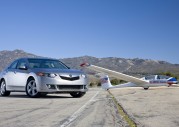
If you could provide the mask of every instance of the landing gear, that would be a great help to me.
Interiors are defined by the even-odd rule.
[[[168,87],[172,86],[172,84],[168,84]]]
[[[150,88],[148,87],[144,87],[144,90],[148,90]]]

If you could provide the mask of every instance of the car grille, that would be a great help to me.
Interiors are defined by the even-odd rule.
[[[57,85],[57,88],[60,89],[83,89],[83,85]]]
[[[80,77],[79,76],[75,77],[70,77],[60,76],[61,79],[71,81],[79,80]]]

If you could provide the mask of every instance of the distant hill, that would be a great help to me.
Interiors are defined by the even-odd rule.
[[[33,54],[27,53],[22,50],[17,50],[19,49],[12,51],[3,50],[5,51],[0,51],[0,71],[2,71],[6,66],[7,68],[7,64],[8,65],[13,61],[18,58],[26,57],[30,57],[34,58],[35,57],[39,57]]]
[[[59,59],[62,61],[70,67],[73,68],[80,69],[79,65],[84,62],[88,62],[92,64],[96,65],[110,69],[122,72],[128,74],[141,77],[140,76],[139,74],[145,75],[148,74],[156,74],[162,72],[166,72],[168,71],[175,74],[179,76],[179,64],[172,64],[168,62],[163,61],[159,61],[147,59],[141,59],[137,58],[131,59],[120,58],[112,57],[103,58],[99,58],[88,56],[84,56],[80,57],[69,58]],[[13,51],[0,51],[0,71],[4,68],[11,62],[15,59],[23,57],[41,57],[30,53],[28,53],[22,50],[15,50]]]
[[[106,68],[117,71],[132,75],[142,77],[139,75],[156,74],[163,72],[170,72],[175,74],[179,76],[179,64],[172,64],[168,62],[163,61],[159,61],[147,59],[141,59],[137,58],[133,59],[117,58],[115,57],[101,58],[97,58],[89,56],[84,56],[82,57],[69,58],[61,59],[61,60],[69,66],[74,68],[78,68],[79,70],[79,65],[84,62],[88,62],[92,64]]]

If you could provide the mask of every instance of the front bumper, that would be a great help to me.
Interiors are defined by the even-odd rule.
[[[59,77],[52,78],[48,77],[46,77],[38,76],[37,79],[38,77],[37,81],[38,79],[37,83],[37,87],[39,92],[54,93],[63,93],[80,92],[84,92],[88,91],[88,80],[87,78],[83,78],[81,77],[77,80],[66,80]]]

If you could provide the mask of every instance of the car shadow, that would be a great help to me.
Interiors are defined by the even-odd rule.
[[[0,98],[28,98],[28,96],[24,95],[11,95],[7,96],[0,96]]]
[[[72,97],[67,95],[65,96],[66,95],[61,96],[57,95],[48,95],[44,96],[39,97],[43,99],[54,98],[74,98]]]
[[[59,96],[60,95],[54,95],[50,94],[45,96],[41,96],[37,98],[31,98],[29,97],[25,94],[11,94],[13,95],[5,96],[0,96],[0,98],[24,98],[37,99],[51,99],[60,98],[58,99],[63,98],[74,98],[68,95],[65,96],[64,94]]]

